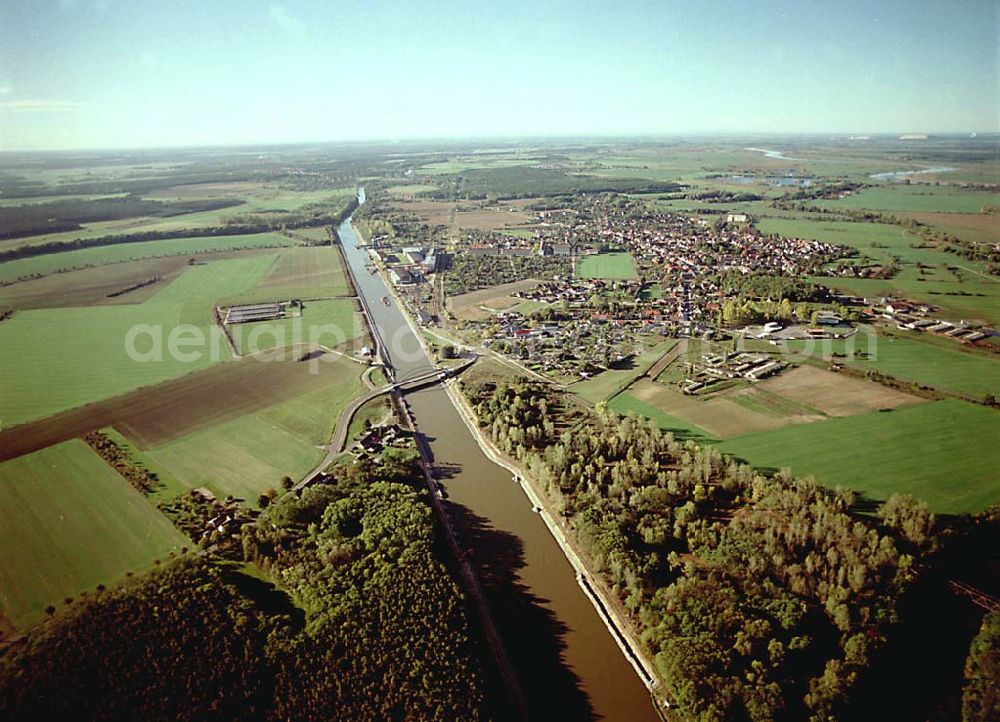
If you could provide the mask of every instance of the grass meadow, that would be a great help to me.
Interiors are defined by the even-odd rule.
[[[593,256],[585,256],[577,261],[577,276],[584,278],[611,279],[632,279],[637,277],[633,260],[630,254],[626,252],[617,252],[613,253],[604,253]]]
[[[922,184],[894,184],[886,186],[865,189],[840,199],[815,201],[816,206],[834,209],[863,209],[889,211],[926,212],[931,211],[957,213],[980,213],[984,207],[997,204],[1000,200],[1000,196],[994,193],[939,187]]]
[[[60,606],[65,598],[93,591],[98,583],[111,583],[129,570],[139,569],[191,543],[145,498],[132,487],[81,440],[73,440],[0,464],[0,561],[0,612],[18,628],[42,619],[46,605]]]
[[[997,469],[1000,464],[1000,445],[983,441],[997,436],[998,416],[995,410],[958,400],[950,399],[896,409],[890,412],[875,412],[849,417],[832,418],[805,425],[794,425],[729,439],[718,445],[721,450],[760,467],[789,468],[797,475],[811,475],[825,485],[850,487],[872,499],[881,500],[896,492],[905,492],[925,500],[934,511],[941,513],[978,512],[996,500],[998,491]]]
[[[813,349],[822,355],[852,351],[859,355],[843,361],[863,369],[871,369],[906,380],[948,391],[980,398],[990,393],[1000,396],[1000,361],[983,353],[962,352],[957,342],[941,339],[921,339],[917,336],[887,335],[878,336],[874,348],[869,348],[868,336],[860,333],[855,339],[826,341],[812,345]],[[811,342],[805,341],[790,341],[787,346],[794,351],[802,351]]]
[[[154,258],[179,255],[196,256],[200,254],[243,249],[272,248],[298,245],[298,241],[277,233],[205,237],[193,237],[102,246],[14,260],[0,264],[0,282],[7,282],[36,274],[47,275],[68,270]]]
[[[363,327],[353,299],[331,299],[306,302],[301,315],[272,321],[233,325],[229,327],[234,342],[241,353],[254,353],[297,344],[321,345],[331,349],[358,338],[363,332]]]
[[[321,447],[330,439],[342,409],[365,389],[361,378],[362,366],[342,357],[330,362],[336,364],[337,373],[329,375],[330,382],[321,388],[193,432],[142,452],[180,484],[190,488],[206,486],[219,496],[231,494],[253,502],[260,493],[270,487],[280,488],[281,478],[286,475],[298,480],[312,469],[326,453]]]
[[[256,286],[274,260],[265,254],[190,267],[172,283],[141,304],[131,305],[59,308],[21,311],[0,325],[0,419],[7,427],[182,375],[232,357],[227,347],[213,330],[212,305],[219,296],[236,295]],[[204,345],[177,348],[184,352],[192,352],[192,356],[179,357],[169,352],[169,334],[180,324],[189,324],[207,340]],[[133,346],[136,351],[152,356],[151,360],[134,360],[125,349],[130,330],[142,326],[150,332],[135,335]],[[159,339],[161,354],[156,353],[155,339]]]

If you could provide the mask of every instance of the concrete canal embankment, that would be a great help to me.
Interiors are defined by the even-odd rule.
[[[488,456],[447,390],[440,385],[405,394],[403,399],[417,431],[435,490],[439,484],[446,499],[436,500],[460,551],[460,562],[471,565],[493,625],[521,688],[529,716],[534,719],[602,720],[630,722],[655,722],[659,719],[646,687],[620,646],[624,643],[606,626],[608,618],[577,579],[577,571],[541,515],[532,511],[533,503],[511,479],[511,472]],[[434,368],[432,363],[382,276],[369,270],[370,258],[348,220],[339,228],[339,237],[357,290],[398,379]]]

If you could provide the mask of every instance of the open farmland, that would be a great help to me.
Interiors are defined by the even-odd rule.
[[[703,430],[713,437],[724,438],[750,432],[771,429],[795,423],[808,423],[817,420],[823,416],[816,410],[766,397],[753,387],[742,386],[703,398],[686,395],[677,389],[660,383],[642,379],[629,388],[628,394],[635,399],[658,409],[669,416],[678,418]]]
[[[95,429],[112,426],[122,431],[136,446],[145,447],[165,443],[180,436],[326,387],[340,379],[358,374],[361,367],[338,355],[326,355],[311,362],[302,362],[291,359],[260,361],[249,359],[220,364],[168,381],[57,414],[29,423],[0,430],[0,460],[17,457],[72,438],[82,436]]]
[[[350,288],[338,248],[327,246],[317,247],[298,247],[283,249],[273,256],[273,263],[262,276],[258,285],[252,289],[237,296],[220,298],[219,303],[223,305],[296,299],[323,299],[350,294]]]
[[[721,443],[720,449],[760,467],[789,467],[797,475],[813,475],[825,485],[850,487],[874,499],[884,499],[895,492],[909,493],[928,502],[933,510],[944,513],[977,512],[996,501],[998,486],[997,470],[1000,465],[1000,445],[982,442],[986,439],[995,439],[999,417],[996,410],[956,400],[945,400],[903,408],[887,413],[876,412],[741,436]]]
[[[826,341],[821,344],[813,344],[814,352],[827,357],[831,354],[853,350],[856,357],[845,359],[847,363],[862,369],[872,369],[891,376],[959,394],[981,398],[987,394],[1000,395],[1000,359],[985,352],[974,353],[962,350],[957,343],[942,340],[938,343],[900,335],[878,336],[874,345],[870,345],[868,336],[860,333],[856,338],[845,341]],[[809,341],[788,341],[789,349],[800,351],[808,347]]]
[[[171,256],[195,257],[200,254],[256,248],[274,248],[299,245],[298,241],[278,233],[262,233],[258,234],[181,238],[139,242],[96,247],[13,260],[0,264],[0,282],[8,282],[37,275],[46,275],[69,270],[138,260]]]
[[[144,303],[134,305],[43,309],[18,312],[0,325],[0,417],[6,426],[17,424],[189,373],[230,357],[230,352],[212,322],[212,305],[219,297],[238,294],[255,286],[273,261],[267,254],[194,265]],[[190,344],[178,347],[183,354],[170,353],[169,336],[180,324],[190,324],[188,331],[177,339]],[[134,360],[126,351],[126,340],[133,329],[141,329],[134,337],[134,350],[147,360]]]
[[[532,222],[534,218],[533,214],[520,210],[528,200],[519,203],[490,206],[450,201],[415,200],[397,202],[392,206],[401,211],[414,214],[424,222],[432,226],[439,225],[482,230],[499,229],[519,226]]]
[[[356,301],[352,299],[332,299],[306,302],[301,314],[278,320],[229,325],[229,331],[240,354],[256,353],[289,346],[313,348],[319,346],[344,350],[355,347],[350,342],[360,338],[364,331]]]
[[[625,252],[615,252],[583,257],[577,261],[577,276],[584,278],[611,279],[632,279],[637,277],[633,260],[630,254]]]
[[[285,399],[219,420],[209,425],[199,424],[197,429],[183,435],[170,434],[170,440],[150,446],[144,452],[180,483],[191,488],[206,486],[222,497],[228,494],[251,500],[269,487],[279,488],[281,477],[287,475],[297,480],[313,468],[325,453],[321,446],[329,441],[342,409],[365,388],[361,379],[362,366],[341,358],[332,362],[324,360],[321,376],[311,389],[293,396],[285,392]]]
[[[609,406],[620,413],[632,411],[653,419],[664,428],[720,439],[786,426],[812,423],[830,416],[845,416],[919,403],[922,399],[875,383],[808,366],[789,368],[779,375],[751,385],[743,383],[703,396],[686,395],[669,384],[640,379],[623,393],[613,399]],[[615,388],[596,386],[605,373],[593,381],[569,387],[578,393],[587,389],[614,393]]]
[[[438,190],[437,186],[428,184],[415,183],[411,184],[405,184],[390,186],[385,190],[389,195],[409,199],[424,194]]]
[[[857,249],[864,254],[885,263],[898,259],[903,265],[898,274],[888,279],[873,279],[817,276],[811,279],[815,282],[872,298],[884,295],[898,295],[940,306],[958,318],[981,319],[993,323],[1000,322],[1000,284],[978,264],[939,249],[923,247],[921,239],[899,227],[885,224],[820,220],[805,218],[763,218],[756,225],[761,231],[788,237],[799,237],[846,245]]]
[[[879,223],[825,220],[806,218],[763,218],[757,222],[757,228],[762,232],[791,238],[800,237],[849,246],[875,258],[888,261],[895,255],[906,261],[934,264],[947,260],[955,261],[957,257],[937,250],[912,248],[921,242],[918,237],[897,226]]]
[[[508,310],[522,302],[522,299],[513,296],[512,294],[533,289],[541,282],[536,279],[525,279],[523,280],[489,287],[454,296],[450,296],[447,300],[447,305],[450,311],[460,320],[480,320],[490,317],[492,311]]]
[[[913,219],[936,230],[940,230],[968,240],[991,243],[1000,242],[1000,215],[988,214],[925,212],[906,212],[897,214],[903,217]]]
[[[320,209],[336,212],[355,194],[354,187],[311,191],[298,191],[250,183],[231,184],[205,184],[219,189],[234,186],[233,190],[204,195],[200,186],[181,186],[154,190],[144,197],[150,200],[181,203],[185,201],[207,203],[214,201],[225,207],[158,217],[124,215],[113,219],[83,223],[79,229],[47,233],[0,241],[0,251],[22,246],[137,233],[190,231],[190,236],[198,236],[198,231],[218,228],[237,218],[250,218],[265,219],[269,215],[294,213]],[[48,197],[44,202],[61,201],[63,197]]]
[[[828,416],[849,416],[885,408],[892,408],[922,402],[921,398],[871,382],[820,369],[812,366],[802,365],[786,371],[779,375],[760,382],[757,388],[818,409]]]
[[[115,305],[139,303],[151,297],[188,267],[187,256],[172,256],[98,266],[64,273],[52,274],[41,278],[0,286],[0,308],[21,309],[92,305]],[[157,282],[123,293],[126,289],[154,278],[158,278]],[[218,260],[222,254],[199,258]]]
[[[144,567],[189,543],[165,517],[82,441],[74,440],[0,464],[0,545],[5,551],[0,557],[0,612],[19,628],[43,618],[46,605],[60,606],[64,597],[75,597],[86,590],[92,592],[97,584],[113,582],[127,571]]]
[[[965,190],[920,184],[907,185],[901,184],[894,184],[886,187],[868,188],[839,199],[816,201],[816,205],[829,208],[860,209],[919,212],[980,213],[984,207],[997,204],[1000,196],[989,192]]]
[[[660,343],[650,348],[620,364],[601,373],[594,378],[574,383],[568,387],[571,392],[594,404],[609,399],[637,378],[647,373],[658,360],[677,346],[678,340],[671,339]]]
[[[683,440],[691,439],[701,444],[708,443],[716,440],[706,430],[675,416],[671,415],[652,405],[634,396],[627,391],[615,396],[608,404],[609,409],[621,415],[633,414],[649,419],[662,429],[670,432],[677,438]]]

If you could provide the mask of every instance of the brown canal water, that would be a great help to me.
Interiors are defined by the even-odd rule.
[[[447,509],[464,544],[469,546],[496,622],[527,699],[531,718],[538,720],[603,720],[629,722],[658,722],[649,694],[577,582],[575,572],[520,486],[512,481],[511,472],[488,460],[442,387],[431,387],[405,395],[420,433],[424,435],[432,454],[435,473],[447,490]],[[432,366],[380,276],[368,272],[369,259],[348,219],[339,229],[343,249],[363,299],[395,369],[397,381]]]

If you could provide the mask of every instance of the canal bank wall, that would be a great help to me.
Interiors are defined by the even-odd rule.
[[[393,405],[404,426],[413,433],[420,457],[420,462],[431,503],[455,560],[465,587],[476,610],[500,673],[507,687],[516,710],[522,720],[529,720],[528,706],[516,671],[508,655],[501,635],[495,624],[477,573],[468,555],[462,549],[450,517],[438,492],[437,484],[431,473],[431,456],[424,439],[419,433],[413,418],[400,391],[396,389],[391,392]]]
[[[475,412],[453,380],[445,381],[445,389],[460,416],[475,438],[484,454],[495,463],[509,470],[543,521],[576,573],[577,581],[592,604],[621,651],[651,694],[656,704],[662,699],[661,687],[655,669],[642,652],[640,644],[629,622],[621,617],[611,602],[610,595],[605,584],[588,567],[569,538],[567,532],[549,510],[545,498],[545,494],[522,466],[502,452],[482,431]]]
[[[663,715],[609,624],[607,610],[566,552],[567,539],[559,540],[541,514],[533,513],[530,498],[510,484],[510,467],[488,454],[445,387],[405,397],[406,406],[420,432],[418,436],[430,458],[434,492],[443,487],[441,505],[455,528],[463,560],[473,564],[478,577],[481,562],[488,567],[493,561],[472,553],[472,544],[502,544],[495,551],[516,556],[499,558],[498,564],[513,563],[513,587],[487,591],[487,603],[500,605],[496,622],[520,679],[532,713],[544,711],[542,719],[600,719],[625,722],[659,722]],[[342,245],[376,324],[386,323],[380,331],[391,343],[390,356],[401,375],[432,368],[428,343],[383,273],[369,274],[371,261],[352,228],[341,227]],[[488,522],[484,537],[466,543],[464,525],[455,518],[455,512]],[[551,629],[553,646],[538,646],[533,635],[547,636]],[[537,626],[531,638],[522,636],[525,622]],[[440,462],[444,475],[440,481],[433,476]],[[505,596],[508,591],[516,596],[513,601]]]
[[[524,468],[497,448],[482,431],[475,413],[461,391],[455,387],[456,379],[448,379],[442,383],[453,406],[486,457],[499,466],[510,471],[542,520],[573,569],[578,583],[622,653],[650,694],[657,713],[662,716],[662,709],[667,706],[657,674],[651,662],[642,652],[642,647],[629,622],[620,615],[612,603],[609,591],[603,581],[591,571],[567,536],[567,532],[549,511],[544,492],[536,487],[536,483]],[[394,287],[387,284],[397,303],[404,318],[429,358],[433,358],[423,333]]]

